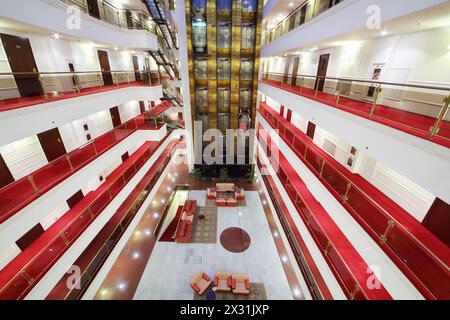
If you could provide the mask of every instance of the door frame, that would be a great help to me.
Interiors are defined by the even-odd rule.
[[[325,81],[325,79],[320,79],[319,81],[319,76],[326,76],[329,63],[330,55],[330,53],[326,53],[328,54],[324,54],[320,55],[319,60],[317,71],[315,84],[314,89],[322,92],[324,87]],[[325,72],[324,75],[321,75],[321,64],[324,62],[322,61],[326,61]]]

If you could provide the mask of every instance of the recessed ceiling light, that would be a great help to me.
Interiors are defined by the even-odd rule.
[[[53,36],[55,39],[59,39],[60,37],[61,36],[57,33],[54,33]]]
[[[116,47],[115,45],[114,50],[117,51],[118,49],[117,45]]]
[[[389,33],[385,30],[383,30],[381,33],[382,36],[385,36]]]
[[[290,7],[293,7],[294,5],[293,1],[292,3],[291,1],[289,4]]]

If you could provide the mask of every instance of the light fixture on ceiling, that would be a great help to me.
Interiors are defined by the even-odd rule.
[[[389,33],[385,30],[384,29],[381,33],[381,34],[383,37],[387,35]]]
[[[313,52],[319,49],[318,48],[316,45],[315,47],[314,47],[310,49],[308,50],[312,52]]]
[[[114,48],[115,51],[118,51],[119,48],[116,46]]]
[[[55,39],[60,39],[60,35],[58,33],[54,33],[53,36]]]
[[[289,4],[289,7],[293,7],[294,5],[293,1],[292,3],[291,1]]]

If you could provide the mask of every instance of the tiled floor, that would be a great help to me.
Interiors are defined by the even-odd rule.
[[[192,300],[192,290],[188,285],[190,277],[198,271],[204,271],[212,277],[215,271],[227,271],[233,273],[247,273],[251,281],[264,283],[268,299],[293,299],[292,293],[275,246],[258,192],[252,191],[246,191],[247,207],[225,208],[218,208],[218,239],[222,231],[230,227],[240,227],[248,232],[252,240],[250,247],[246,252],[236,254],[227,251],[219,244],[181,244],[162,242],[157,242],[137,288],[134,299],[181,299]],[[199,206],[205,205],[206,191],[191,191],[190,198],[197,200]]]

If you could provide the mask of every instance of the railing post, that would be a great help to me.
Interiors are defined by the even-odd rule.
[[[73,75],[75,84],[75,89],[77,93],[80,93],[81,89],[79,82],[78,76],[74,73]]]
[[[316,99],[317,98],[319,85],[320,77],[316,77],[315,90],[315,94],[314,98]]]
[[[100,89],[101,88],[103,87],[101,80],[100,74],[97,74],[97,78]]]
[[[323,159],[320,171],[320,177],[322,177],[325,164],[326,164],[326,161],[324,160]]]
[[[435,123],[430,129],[430,136],[429,138],[431,139],[439,133],[441,124],[444,120],[447,113],[449,109],[450,99],[450,95],[448,95],[445,99],[444,97],[444,102],[443,106],[440,111]]]
[[[300,94],[302,94],[303,90],[304,82],[304,78],[302,75],[300,89]]]
[[[385,231],[383,235],[381,237],[380,242],[383,244],[385,244],[387,240],[387,237],[389,233],[394,226],[395,224],[393,220],[389,220]]]
[[[33,176],[28,176],[28,180],[30,183],[33,189],[36,194],[39,194],[40,190],[39,189],[36,185],[34,181],[34,180]]]
[[[353,183],[348,183],[347,185],[345,194],[343,195],[343,199],[346,203],[347,202],[349,198],[348,199],[348,194],[351,188],[352,184]]]
[[[71,162],[71,160],[70,155],[66,155],[66,158],[69,164],[71,171],[74,171],[74,168]]]
[[[343,86],[343,82],[341,79],[338,83],[338,92],[336,100],[336,105],[340,104],[339,103],[340,98],[341,94],[342,84]]]
[[[374,100],[370,111],[370,115],[368,116],[372,117],[374,115],[375,109],[376,106],[378,102],[379,96],[382,90],[381,85],[378,85],[375,90],[374,96]]]

